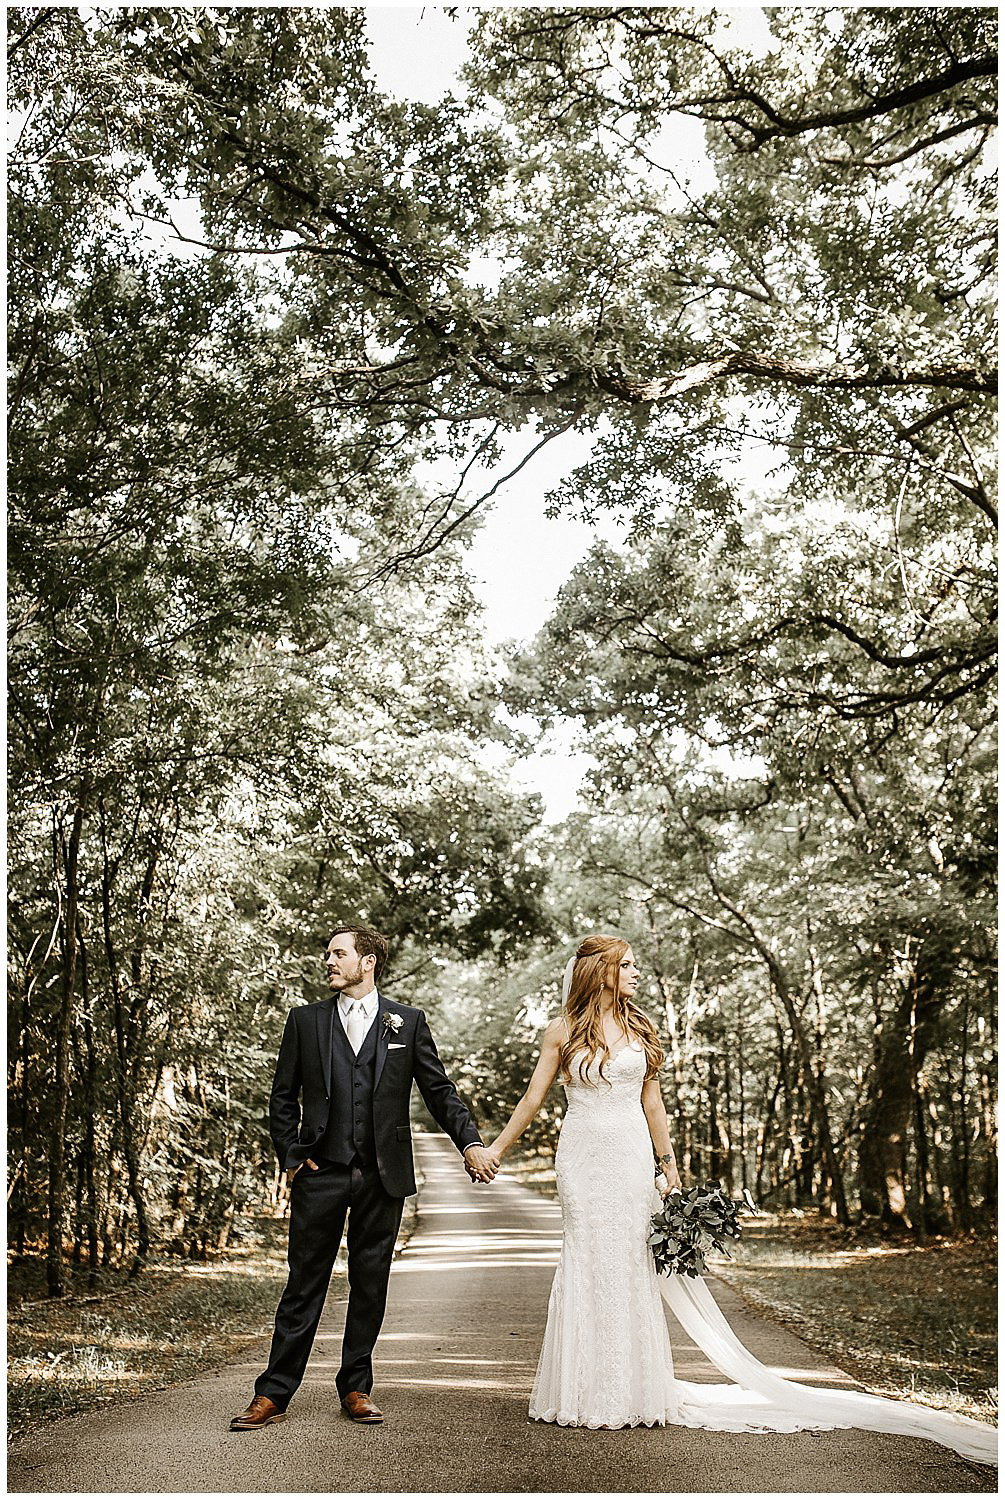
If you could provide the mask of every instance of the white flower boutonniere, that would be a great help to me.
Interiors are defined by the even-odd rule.
[[[403,1019],[399,1016],[387,1011],[382,1014],[383,1034],[385,1038],[390,1034],[397,1034],[403,1024]]]

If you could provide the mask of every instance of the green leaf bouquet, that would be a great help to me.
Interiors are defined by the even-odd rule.
[[[756,1208],[748,1192],[742,1201],[731,1199],[717,1182],[708,1181],[684,1191],[674,1190],[665,1198],[663,1209],[652,1217],[648,1242],[652,1249],[658,1273],[696,1277],[705,1275],[707,1267],[706,1256],[714,1252],[729,1254],[724,1241],[741,1237],[739,1214],[744,1208]]]

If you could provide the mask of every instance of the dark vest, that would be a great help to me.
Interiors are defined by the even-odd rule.
[[[376,1160],[373,1117],[373,1096],[375,1084],[376,1044],[379,1026],[379,1017],[373,1023],[363,1041],[358,1055],[354,1056],[337,1009],[332,1021],[332,1093],[328,1124],[318,1149],[321,1156],[328,1160],[347,1165],[356,1157],[369,1166]]]

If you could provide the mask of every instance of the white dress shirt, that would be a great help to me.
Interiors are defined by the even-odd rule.
[[[380,1004],[378,992],[374,990],[359,1000],[355,1000],[343,993],[339,995],[338,1008],[343,1027],[354,1053],[357,1054],[372,1024]],[[363,1007],[360,1012],[355,1007]]]

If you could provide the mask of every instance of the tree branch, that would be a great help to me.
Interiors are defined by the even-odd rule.
[[[610,393],[632,403],[659,402],[674,399],[692,390],[732,376],[765,377],[780,384],[838,390],[897,389],[916,387],[957,389],[992,394],[997,390],[997,373],[970,366],[948,366],[901,370],[886,366],[855,370],[839,366],[825,367],[809,365],[780,357],[735,351],[690,365],[672,376],[641,380],[598,373],[597,383]]]

